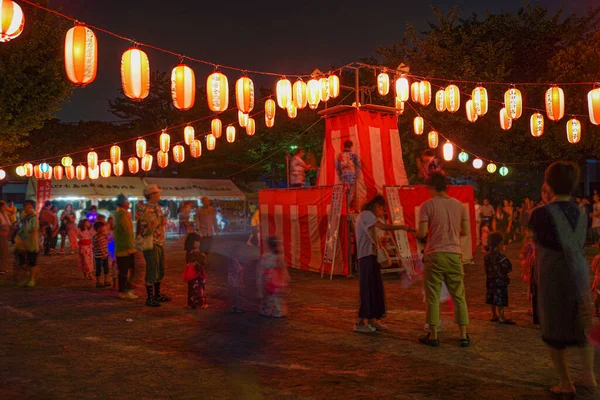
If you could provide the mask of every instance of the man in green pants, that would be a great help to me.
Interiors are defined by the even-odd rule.
[[[426,321],[429,325],[430,333],[419,338],[420,343],[437,348],[440,344],[438,337],[439,313],[439,302],[442,283],[445,282],[454,304],[455,321],[460,327],[459,346],[464,347],[470,347],[470,339],[466,331],[469,322],[464,283],[464,275],[462,261],[461,236],[467,236],[469,231],[469,220],[467,212],[463,204],[447,195],[446,190],[446,177],[441,173],[435,172],[430,175],[428,185],[432,198],[423,203],[420,210],[419,223],[417,238],[426,241],[424,253],[424,286],[426,301]]]

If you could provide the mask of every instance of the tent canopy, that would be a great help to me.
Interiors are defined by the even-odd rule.
[[[162,191],[162,196],[166,198],[170,197],[175,198],[199,198],[204,196],[215,199],[245,200],[245,194],[230,180],[191,179],[156,178],[148,177],[144,179],[147,185],[156,184]]]
[[[109,199],[115,198],[118,194],[122,193],[131,198],[140,198],[143,194],[143,190],[145,186],[141,178],[131,177],[110,177],[108,178],[101,178],[94,180],[68,180],[64,178],[61,180],[52,179],[51,199],[63,199],[67,200],[72,199],[88,198]],[[37,178],[30,178],[27,190],[27,199],[35,199],[36,195],[37,182]]]

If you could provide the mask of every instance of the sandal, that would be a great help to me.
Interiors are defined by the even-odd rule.
[[[471,340],[468,334],[467,333],[467,337],[463,339],[459,339],[459,345],[461,348],[465,348],[470,347],[471,343]]]
[[[440,346],[440,342],[439,339],[430,339],[430,333],[427,333],[427,334],[420,337],[419,338],[419,342],[428,346],[433,347],[438,347]]]
[[[550,388],[549,389],[550,393],[555,396],[566,397],[575,397],[576,395],[576,390],[570,391],[561,391],[560,389],[560,385],[557,385]]]

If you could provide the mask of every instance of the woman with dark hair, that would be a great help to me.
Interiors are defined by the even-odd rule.
[[[357,257],[359,262],[360,282],[359,280],[360,303],[357,321],[353,331],[367,333],[388,328],[379,321],[385,316],[385,306],[383,282],[380,271],[381,267],[377,259],[377,249],[375,228],[385,231],[391,231],[402,230],[410,232],[414,232],[413,228],[403,225],[395,225],[382,223],[377,219],[385,213],[386,202],[383,196],[377,195],[363,206],[362,210],[357,219],[355,228],[357,244]]]
[[[593,388],[597,385],[593,369],[594,353],[587,340],[587,333],[591,324],[591,298],[589,290],[589,269],[583,250],[585,241],[587,221],[585,215],[571,199],[571,195],[577,186],[580,173],[579,166],[571,162],[559,161],[549,166],[546,171],[543,192],[547,204],[532,211],[529,224],[534,234],[538,272],[538,307],[542,338],[547,345],[552,361],[560,379],[560,383],[549,390],[556,395],[575,395],[575,387],[569,375],[565,352],[566,347],[574,346],[580,348],[583,365],[582,386]]]
[[[76,222],[76,215],[73,209],[72,204],[67,204],[60,217],[60,227],[59,231],[61,238],[61,244],[60,255],[65,254],[65,243],[68,237],[69,241],[70,248],[72,253],[72,249],[77,247],[77,243],[76,234],[77,236],[75,220]]]

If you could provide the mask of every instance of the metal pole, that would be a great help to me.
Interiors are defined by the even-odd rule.
[[[360,90],[359,81],[359,68],[357,67],[355,67],[355,99],[356,107],[360,106],[359,105],[359,94]]]

